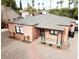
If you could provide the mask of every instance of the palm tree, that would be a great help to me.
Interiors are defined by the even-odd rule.
[[[57,7],[58,9],[58,4],[61,4],[61,8],[62,6],[63,0],[59,0],[61,1],[57,1]]]
[[[20,1],[20,8],[22,11],[22,4],[21,0]]]
[[[63,1],[62,0],[60,2],[62,8],[62,6]]]
[[[42,8],[44,8],[44,3],[42,3]]]
[[[74,3],[74,7],[77,7],[78,5],[78,0],[75,0]]]
[[[34,0],[32,0],[32,7],[34,7]]]
[[[27,6],[30,6],[29,2],[28,4],[27,2]]]
[[[69,9],[70,7],[70,6],[73,2],[73,0],[69,0]]]
[[[40,10],[40,3],[38,3],[38,6]]]
[[[58,8],[59,2],[57,0],[57,10]]]

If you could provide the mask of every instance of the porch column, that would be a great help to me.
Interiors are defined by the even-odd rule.
[[[68,39],[69,27],[66,26],[64,29],[63,36],[63,43],[62,47],[65,48],[69,47],[68,46]]]
[[[45,30],[43,29],[41,29],[41,42],[45,42]]]
[[[59,31],[57,37],[57,47],[61,47],[62,37],[62,33],[63,32]]]
[[[41,41],[44,42],[45,42],[45,33],[42,33],[41,36]]]

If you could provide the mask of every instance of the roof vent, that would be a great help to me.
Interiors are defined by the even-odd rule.
[[[10,19],[7,20],[10,21]]]
[[[15,19],[17,18],[13,18],[13,21],[17,20]]]

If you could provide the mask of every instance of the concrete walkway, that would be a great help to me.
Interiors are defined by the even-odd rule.
[[[1,29],[1,32],[5,32],[9,30],[8,28],[4,28],[6,29]]]

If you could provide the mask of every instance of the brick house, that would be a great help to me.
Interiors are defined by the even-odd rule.
[[[32,42],[34,40],[39,38],[40,36],[41,38],[41,40],[42,42],[51,43],[54,45],[59,46],[65,45],[66,47],[68,44],[68,40],[69,34],[70,32],[71,36],[75,36],[72,34],[74,34],[75,22],[74,21],[76,20],[65,17],[58,16],[49,14],[44,14],[46,15],[42,15],[30,16],[26,16],[26,18],[24,18],[18,19],[9,23],[9,26],[10,36],[13,37],[17,38],[19,40],[31,41]]]

